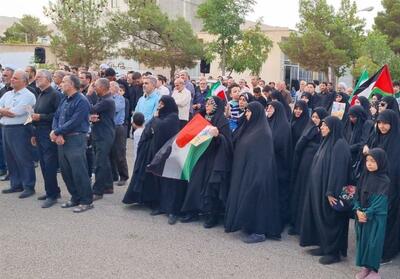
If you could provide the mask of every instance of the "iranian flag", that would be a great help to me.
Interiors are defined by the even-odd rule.
[[[383,96],[394,96],[394,92],[391,78],[388,66],[384,65],[381,69],[366,81],[361,84],[358,89],[354,91],[352,101],[360,96],[363,96],[369,99],[372,94],[379,94]]]
[[[214,83],[208,93],[206,97],[216,96],[223,100],[225,100],[227,99],[225,93],[226,87],[219,81],[215,83]]]
[[[207,149],[213,137],[209,133],[209,131],[212,126],[208,121],[199,114],[196,114],[188,124],[174,137],[164,144],[164,145],[157,153],[150,164],[147,166],[147,170],[158,176],[189,181],[190,179],[192,170],[201,156]]]
[[[353,98],[355,93],[361,85],[369,79],[369,76],[367,70],[364,70],[359,78],[355,87],[349,100],[350,105],[353,106],[355,102],[357,100],[357,96],[356,98]]]

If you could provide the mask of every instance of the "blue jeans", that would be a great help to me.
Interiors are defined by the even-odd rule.
[[[88,174],[86,155],[86,147],[87,145],[86,134],[77,134],[79,135],[66,136],[64,137],[65,141],[64,145],[58,145],[58,152],[59,162],[63,179],[71,196],[71,200],[72,202],[84,205],[91,204],[93,197],[90,180]]]
[[[3,127],[3,140],[6,162],[9,170],[11,187],[12,189],[21,188],[28,190],[34,190],[36,180],[35,171],[32,154],[32,144],[31,146],[32,128],[30,125],[7,125]]]
[[[60,189],[58,185],[57,176],[58,162],[58,158],[57,145],[51,141],[49,135],[51,131],[51,127],[43,127],[37,126],[34,133],[36,138],[37,144],[37,148],[40,162],[41,170],[43,176],[46,193],[47,197],[55,199],[60,193]]]

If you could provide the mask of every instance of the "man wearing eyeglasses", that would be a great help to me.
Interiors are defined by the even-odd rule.
[[[160,97],[157,91],[156,90],[157,80],[155,77],[151,76],[146,76],[148,77],[143,77],[143,88],[144,94],[139,99],[135,109],[135,112],[140,112],[144,114],[145,119],[145,123],[147,123],[152,119],[154,115],[157,110],[158,104]]]
[[[28,74],[21,70],[14,71],[11,81],[12,91],[7,91],[0,100],[0,122],[3,126],[3,140],[6,162],[8,167],[10,178],[10,188],[2,190],[2,193],[6,194],[20,192],[19,198],[26,198],[32,196],[35,192],[34,188],[36,180],[34,165],[32,154],[31,138],[33,131],[29,120],[32,109],[36,102],[35,95],[27,89],[29,78]]]

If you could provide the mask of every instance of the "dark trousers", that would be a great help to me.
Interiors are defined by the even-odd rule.
[[[111,148],[112,148],[114,137],[111,137],[107,139],[100,139],[102,140],[94,139],[95,155],[95,182],[93,185],[93,193],[97,195],[103,195],[105,189],[113,189],[113,180],[110,159]]]
[[[116,125],[115,132],[115,137],[113,145],[111,151],[111,164],[113,180],[116,181],[120,180],[125,181],[129,178],[127,161],[126,156],[126,149],[127,139],[126,135],[127,127],[124,125]]]
[[[31,125],[7,125],[3,127],[3,141],[6,161],[10,176],[11,188],[22,188],[26,190],[34,190],[36,180],[35,171],[32,154],[31,138],[33,134]]]
[[[3,171],[7,170],[5,159],[5,154],[3,140],[2,131],[2,127],[0,127],[0,170]]]
[[[60,189],[58,185],[57,177],[58,161],[58,156],[57,145],[51,141],[49,135],[51,131],[51,127],[43,127],[37,126],[34,133],[36,138],[38,154],[39,156],[41,171],[43,176],[45,189],[47,197],[55,199],[60,193]]]
[[[87,159],[88,171],[89,178],[91,178],[93,173],[94,165],[94,156],[93,145],[93,141],[90,134],[89,135],[87,138],[87,144],[86,155]]]
[[[79,135],[67,136],[64,137],[65,141],[64,145],[58,145],[58,152],[59,162],[63,179],[71,196],[71,201],[75,203],[86,205],[92,203],[93,194],[92,193],[91,184],[88,176],[86,156],[85,154],[87,143],[86,134],[77,134]]]

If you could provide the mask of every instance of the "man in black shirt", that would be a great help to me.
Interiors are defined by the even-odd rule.
[[[95,89],[99,99],[95,104],[91,103],[91,114],[90,119],[93,124],[92,127],[92,136],[95,149],[95,182],[93,185],[93,200],[97,200],[102,198],[104,193],[105,194],[113,193],[113,179],[110,158],[110,154],[115,135],[115,125],[114,121],[115,111],[115,103],[109,91],[110,87],[110,82],[105,78],[100,78],[95,83]]]
[[[48,208],[55,204],[60,196],[60,189],[57,180],[58,156],[56,144],[50,140],[50,134],[52,127],[53,118],[62,97],[62,94],[57,91],[51,86],[52,74],[46,70],[38,70],[36,77],[36,81],[38,88],[38,95],[32,116],[32,122],[34,126],[34,136],[32,139],[32,144],[38,147],[41,170],[42,172],[46,194],[38,198],[40,200],[45,200],[41,208]]]
[[[27,87],[27,89],[28,89],[37,97],[39,90],[36,84],[36,74],[37,72],[35,67],[33,66],[27,66],[25,70],[25,71],[29,76],[29,83]]]

